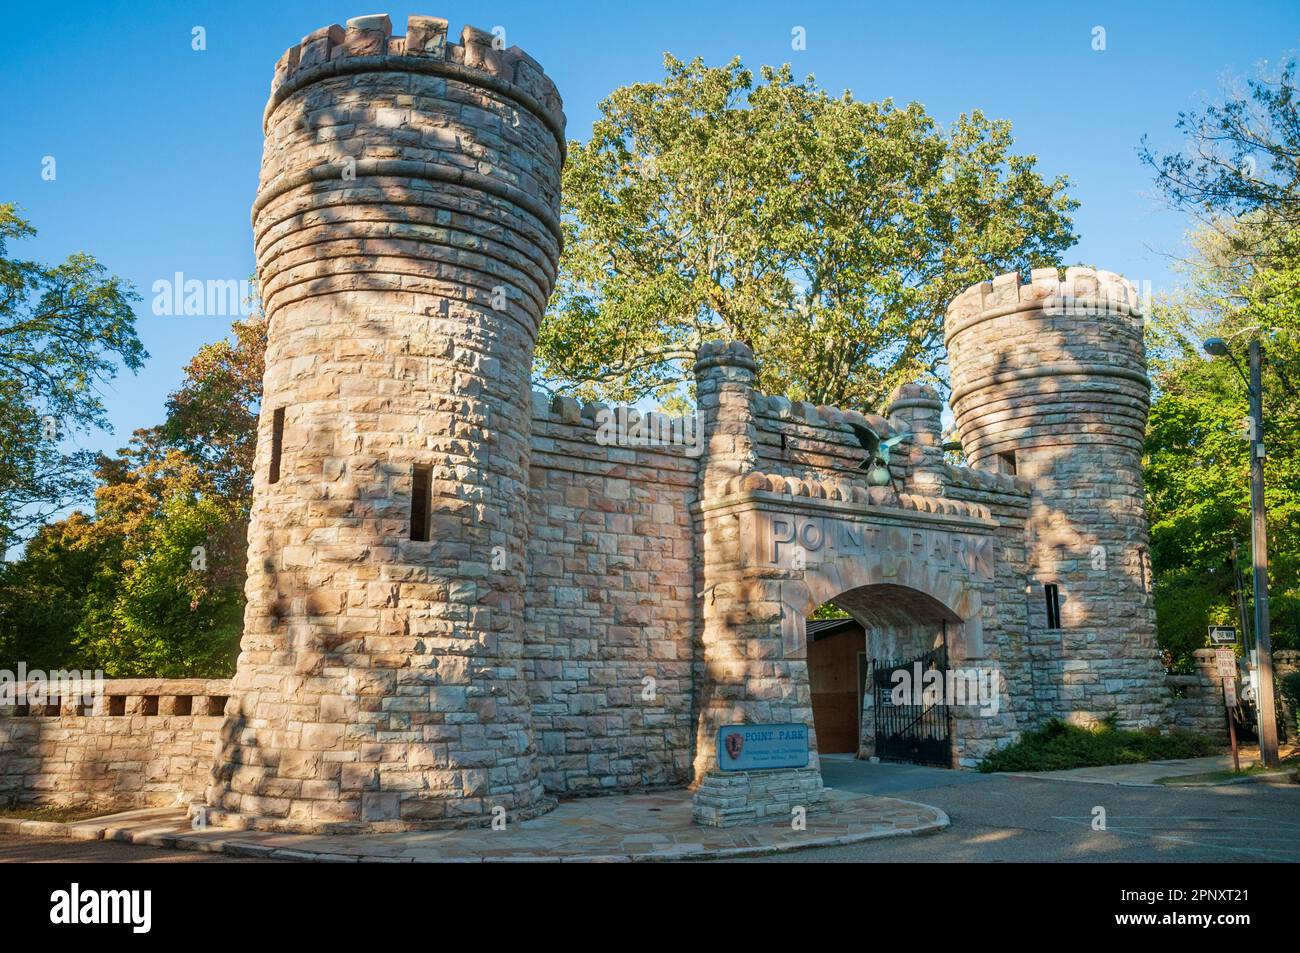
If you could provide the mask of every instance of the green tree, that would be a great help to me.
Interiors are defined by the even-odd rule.
[[[1209,336],[1223,337],[1241,358],[1250,340],[1260,340],[1265,350],[1264,386],[1266,462],[1265,503],[1269,523],[1270,621],[1276,646],[1300,645],[1300,402],[1290,383],[1300,378],[1300,129],[1297,119],[1296,59],[1291,57],[1274,74],[1264,73],[1200,109],[1180,114],[1175,127],[1188,137],[1185,150],[1161,155],[1144,142],[1141,154],[1170,205],[1195,216],[1202,225],[1193,233],[1183,287],[1157,308],[1148,327],[1156,394],[1148,437],[1147,487],[1160,640],[1175,655],[1204,644],[1206,623],[1234,621],[1242,610],[1250,618],[1249,589],[1238,598],[1235,577],[1250,561],[1247,442],[1237,436],[1247,412],[1246,386],[1228,361],[1206,361],[1199,344]],[[1238,542],[1238,565],[1233,566],[1232,542]]]
[[[259,308],[251,317],[233,321],[230,337],[203,346],[186,367],[183,385],[167,399],[167,415],[159,436],[164,443],[181,450],[203,468],[214,491],[237,506],[242,516],[247,515],[252,489],[252,476],[264,367],[267,324]]]
[[[105,601],[92,600],[79,631],[82,646],[110,675],[170,677],[219,675],[232,673],[241,632],[243,593],[224,582],[209,561],[229,545],[220,537],[235,521],[228,505],[216,498],[176,493],[164,500],[160,513],[144,522],[134,536],[127,539],[117,587]]]
[[[0,550],[71,500],[88,492],[94,455],[85,451],[68,453],[60,448],[63,437],[108,426],[100,390],[122,367],[138,371],[147,356],[136,335],[132,302],[139,299],[128,283],[110,274],[90,256],[79,252],[55,267],[9,257],[7,242],[36,234],[11,204],[0,204]]]
[[[232,674],[241,629],[252,460],[265,348],[265,320],[260,314],[234,323],[232,338],[204,346],[187,366],[183,383],[169,398],[167,419],[159,426],[136,431],[128,447],[97,461],[94,518],[78,513],[40,528],[20,561],[0,568],[0,659],[54,667],[52,659],[67,667],[101,667],[111,676],[220,676]]]
[[[0,565],[0,668],[13,669],[20,660],[30,667],[46,670],[96,667],[93,658],[75,644],[75,636],[84,617],[88,596],[102,579],[102,569],[113,557],[104,549],[105,540],[88,517],[78,512],[66,518],[40,527],[27,542],[22,559]]]
[[[1204,224],[1220,233],[1236,256],[1294,260],[1300,252],[1300,116],[1300,92],[1297,88],[1297,59],[1289,56],[1275,73],[1264,73],[1246,82],[1245,88],[1229,89],[1220,102],[1179,114],[1175,127],[1188,138],[1185,150],[1161,155],[1144,139],[1141,157],[1155,172],[1156,183],[1171,204],[1199,216]],[[1249,218],[1254,227],[1247,229],[1236,228],[1237,221]]]
[[[1271,627],[1278,647],[1296,646],[1300,616],[1300,407],[1288,384],[1300,375],[1295,312],[1279,289],[1296,286],[1295,270],[1280,264],[1281,258],[1258,233],[1257,221],[1244,220],[1200,229],[1192,237],[1193,253],[1184,265],[1185,287],[1156,306],[1147,326],[1155,395],[1148,430],[1145,474],[1159,635],[1162,646],[1177,658],[1205,644],[1207,624],[1237,623],[1244,603],[1247,619],[1253,611],[1249,594],[1250,525],[1248,444],[1241,435],[1248,409],[1245,383],[1228,360],[1208,360],[1200,348],[1206,337],[1219,336],[1233,342],[1242,357],[1246,340],[1259,336],[1267,347],[1264,379],[1267,459],[1265,501],[1269,523]],[[1246,593],[1239,593],[1239,573],[1247,573]]]
[[[789,67],[762,69],[759,83],[737,60],[718,69],[665,56],[666,79],[619,88],[605,101],[587,143],[572,143],[564,176],[565,249],[555,299],[538,338],[537,374],[553,386],[614,400],[681,397],[700,341],[719,336],[747,341],[762,360],[762,388],[799,399],[855,406],[873,405],[900,381],[936,373],[943,358],[941,327],[945,304],[965,287],[994,273],[1055,263],[1073,240],[1065,178],[1043,181],[1031,156],[1014,155],[1009,124],[972,112],[943,131],[919,104],[869,103],[819,90],[812,78],[796,82]]]

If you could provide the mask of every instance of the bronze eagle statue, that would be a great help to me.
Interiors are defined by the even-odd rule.
[[[889,468],[889,458],[892,447],[914,436],[909,430],[885,438],[869,426],[865,426],[849,421],[849,425],[867,455],[863,462],[859,465],[859,469],[867,471],[868,481],[873,484],[883,486],[891,482],[892,478]]]

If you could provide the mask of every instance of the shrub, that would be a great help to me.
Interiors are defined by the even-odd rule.
[[[1095,727],[1080,727],[1054,718],[1039,729],[1024,733],[1017,742],[988,756],[980,765],[981,772],[1016,771],[1049,771],[1091,766],[1136,763],[1157,760],[1198,757],[1213,753],[1217,746],[1207,737],[1179,729],[1163,735],[1156,730],[1138,731],[1117,729],[1114,717],[1109,717]]]

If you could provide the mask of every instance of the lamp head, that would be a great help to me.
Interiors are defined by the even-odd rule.
[[[1203,347],[1208,354],[1221,357],[1229,355],[1229,349],[1226,343],[1222,338],[1216,337],[1211,337],[1204,342]]]

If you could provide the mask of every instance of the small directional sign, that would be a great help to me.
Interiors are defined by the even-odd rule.
[[[1231,626],[1225,626],[1216,625],[1208,627],[1210,645],[1232,645],[1237,643],[1237,630]]]
[[[1232,649],[1227,647],[1221,647],[1216,650],[1216,667],[1218,676],[1224,678],[1235,678],[1237,673],[1237,668],[1235,656]]]

